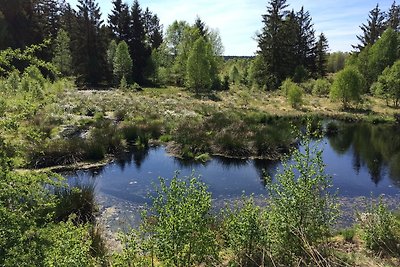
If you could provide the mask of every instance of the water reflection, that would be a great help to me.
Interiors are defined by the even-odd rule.
[[[388,175],[393,181],[397,185],[400,181],[400,130],[398,126],[392,125],[375,125],[364,123],[355,124],[353,123],[337,123],[339,131],[337,134],[329,138],[329,143],[336,153],[343,154],[348,152],[352,152],[352,161],[355,172],[359,174],[361,167],[366,167],[372,181],[377,185],[383,178],[387,174],[385,170],[388,169]]]

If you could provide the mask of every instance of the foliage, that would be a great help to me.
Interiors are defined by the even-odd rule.
[[[324,243],[330,235],[331,228],[337,216],[337,206],[335,202],[335,197],[328,192],[332,184],[330,177],[325,174],[322,158],[322,151],[318,151],[318,143],[310,140],[311,135],[308,129],[307,136],[302,138],[300,142],[304,151],[294,150],[290,161],[284,161],[282,170],[275,175],[276,182],[267,185],[269,192],[270,201],[269,212],[269,226],[268,230],[271,242],[270,247],[273,258],[286,265],[295,263],[302,259],[307,262],[315,257],[318,258],[320,254],[315,254],[313,250],[317,248],[320,243]],[[310,129],[310,125],[306,128]]]
[[[127,43],[126,45],[125,41],[121,41],[118,45],[116,49],[115,55],[113,61],[113,72],[117,80],[121,80],[123,77],[128,78],[129,78],[132,68],[132,60],[129,53],[129,49]]]
[[[156,188],[156,195],[152,197],[153,203],[147,221],[147,231],[152,237],[155,247],[155,252],[158,259],[168,266],[189,266],[215,260],[218,254],[218,248],[214,231],[210,227],[214,220],[210,213],[211,205],[211,195],[207,190],[206,185],[193,176],[186,179],[180,179],[176,176],[169,181],[169,186],[164,178],[160,178],[160,187]]]
[[[259,265],[266,261],[266,253],[265,248],[268,247],[268,234],[266,230],[268,227],[268,222],[267,213],[254,204],[254,200],[251,198],[247,199],[243,197],[242,201],[237,201],[232,208],[229,207],[224,211],[223,230],[228,248],[232,249],[236,261],[239,266],[248,266],[254,264]]]
[[[329,81],[326,79],[317,79],[314,83],[312,89],[312,94],[314,95],[321,96],[325,96],[329,95],[331,85]]]
[[[54,55],[52,59],[52,63],[56,66],[59,72],[64,76],[69,76],[73,74],[72,57],[70,47],[70,38],[68,34],[65,30],[61,29],[60,29],[55,40],[55,42]]]
[[[301,88],[297,85],[295,84],[294,86],[290,86],[287,96],[288,101],[293,108],[297,108],[301,106],[302,104],[302,93],[303,95]]]
[[[374,84],[373,89],[373,93],[386,99],[387,106],[389,104],[389,100],[393,101],[393,106],[398,107],[400,99],[400,62],[398,59],[391,67],[387,67],[383,72],[381,76],[378,77],[378,82]]]
[[[330,73],[335,73],[343,69],[345,66],[346,59],[349,57],[349,54],[344,52],[339,52],[334,52],[329,54],[327,58],[327,72]]]
[[[211,66],[210,61],[208,57],[207,50],[207,44],[203,37],[199,37],[194,44],[192,49],[190,52],[187,63],[187,79],[186,77],[188,87],[194,89],[196,93],[203,91],[207,91],[211,87],[212,83],[210,75],[210,70]]]
[[[358,103],[360,101],[361,91],[365,84],[363,76],[359,73],[357,69],[353,67],[346,67],[345,69],[337,73],[331,88],[330,96],[333,100],[337,100],[341,101],[344,108],[347,108],[350,102]]]
[[[360,226],[363,231],[363,238],[367,247],[372,250],[378,252],[385,252],[394,255],[400,255],[398,247],[400,243],[400,223],[396,219],[394,215],[389,211],[387,206],[386,206],[383,201],[381,197],[377,203],[372,200],[368,207],[366,213],[359,214],[358,217],[360,222]]]

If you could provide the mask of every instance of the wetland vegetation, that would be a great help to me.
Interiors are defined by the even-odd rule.
[[[392,192],[397,196],[400,173],[399,107],[400,89],[399,21],[400,7],[395,2],[384,16],[378,5],[369,13],[368,26],[362,26],[361,44],[351,53],[328,53],[328,41],[323,33],[316,37],[310,13],[303,8],[290,12],[285,0],[268,1],[262,30],[257,36],[259,50],[254,57],[224,59],[222,42],[218,32],[197,17],[194,23],[175,21],[164,32],[158,16],[135,1],[131,5],[115,0],[107,25],[103,24],[99,7],[95,0],[80,0],[75,10],[67,2],[54,0],[7,1],[0,8],[0,266],[366,266],[398,266],[400,262],[400,220],[398,212],[387,205],[385,196],[367,198],[365,210],[356,211],[357,219],[349,229],[337,229],[340,212],[338,196],[332,189],[335,184],[325,166],[318,140],[325,137],[335,154],[350,156],[356,173],[366,171],[376,186],[389,177]],[[193,175],[187,177],[159,178],[151,196],[144,199],[151,204],[142,215],[140,226],[120,234],[117,239],[100,223],[95,185],[81,181],[74,184],[52,171],[103,165],[134,154],[139,165],[149,147],[161,145],[174,157],[197,164],[204,164],[217,158],[225,162],[253,160],[262,179],[257,181],[268,196],[261,199],[243,194],[243,198],[219,210],[213,209],[215,199],[210,185]],[[278,161],[282,163],[271,178],[261,162]]]

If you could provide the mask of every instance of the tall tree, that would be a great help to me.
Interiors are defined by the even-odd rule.
[[[39,31],[43,38],[54,37],[54,39],[57,35],[57,33],[61,26],[60,24],[61,14],[61,8],[58,0],[40,0],[36,1],[35,8],[35,17],[37,21],[38,28],[37,31]]]
[[[181,44],[184,38],[184,33],[186,29],[190,27],[188,23],[185,21],[177,21],[175,20],[167,29],[165,40],[167,44],[168,49],[170,50],[170,54],[175,58],[178,54],[179,45]]]
[[[373,45],[379,38],[384,31],[385,29],[385,18],[384,14],[379,7],[378,3],[375,8],[370,11],[369,16],[367,23],[368,24],[362,24],[360,27],[363,32],[363,34],[361,35],[357,35],[358,40],[362,43],[360,44],[352,47],[355,49],[359,51],[363,50],[364,48],[365,47],[369,45]]]
[[[387,16],[386,27],[390,27],[396,31],[397,32],[399,32],[400,30],[400,5],[398,5],[397,6],[396,1],[394,1],[391,7],[388,12]]]
[[[297,11],[296,17],[298,25],[298,31],[296,51],[296,57],[298,61],[296,66],[302,66],[306,68],[310,73],[314,73],[316,68],[315,67],[315,42],[316,44],[315,37],[315,31],[314,31],[311,17],[308,11],[304,11],[304,7],[302,7],[298,13]]]
[[[197,28],[199,32],[202,37],[207,38],[208,33],[208,29],[205,23],[201,20],[199,16],[197,16],[195,22],[194,26],[196,27],[194,28]]]
[[[129,45],[131,57],[133,61],[133,78],[135,82],[141,84],[145,81],[144,76],[144,70],[146,65],[147,59],[151,54],[151,50],[147,48],[145,43],[146,37],[145,31],[144,24],[143,12],[137,0],[135,0],[132,6],[131,11],[131,15],[129,41],[128,45]]]
[[[319,77],[323,77],[326,76],[327,71],[327,67],[328,47],[329,49],[328,41],[324,34],[322,33],[318,36],[318,40],[316,46],[316,61],[317,73]]]
[[[285,75],[282,71],[285,67],[285,62],[281,61],[285,54],[282,48],[285,47],[284,35],[282,30],[283,26],[283,19],[286,13],[285,8],[287,7],[286,0],[271,0],[267,8],[267,13],[262,16],[264,25],[261,34],[258,35],[258,42],[259,52],[265,62],[266,72],[264,75],[268,76],[267,81],[267,86],[270,87],[277,88],[278,84],[283,80]]]
[[[103,77],[104,72],[103,72],[105,64],[105,56],[106,54],[103,36],[102,26],[103,22],[101,19],[101,15],[99,7],[95,0],[78,0],[77,27],[74,37],[76,38],[76,49],[74,52],[74,63],[77,69],[78,74],[81,75],[81,82],[83,82],[95,85],[99,83]]]
[[[129,8],[126,4],[121,1],[123,0],[114,0],[113,3],[113,8],[111,12],[112,13],[108,15],[108,21],[109,27],[113,35],[118,41],[123,41],[128,42],[129,38],[130,16],[129,12]]]
[[[163,35],[162,26],[157,15],[152,13],[147,7],[144,13],[144,24],[146,39],[147,46],[150,47],[151,50],[156,49],[162,44],[163,40]]]

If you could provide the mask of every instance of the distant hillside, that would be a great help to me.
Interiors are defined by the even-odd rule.
[[[235,59],[252,59],[255,57],[253,56],[223,56],[223,57],[225,61]]]

